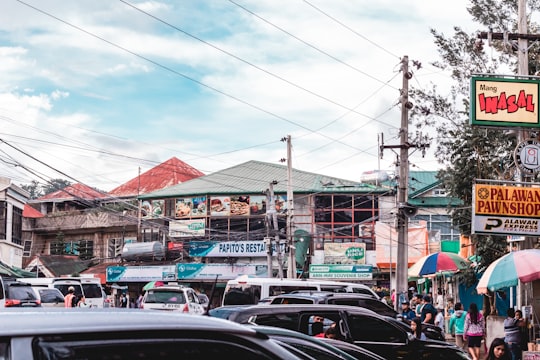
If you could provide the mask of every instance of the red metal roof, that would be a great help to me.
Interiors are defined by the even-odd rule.
[[[106,198],[111,197],[106,193],[104,193],[83,184],[77,183],[68,186],[63,189],[48,194],[36,199],[37,201],[50,200],[60,200],[83,199],[91,200],[96,199]]]
[[[46,216],[40,212],[29,205],[27,204],[24,205],[23,213],[23,217],[30,218],[38,218]]]
[[[172,158],[156,166],[137,177],[110,191],[109,194],[119,197],[136,196],[142,194],[148,193],[168,187],[205,175],[205,174],[173,156]]]

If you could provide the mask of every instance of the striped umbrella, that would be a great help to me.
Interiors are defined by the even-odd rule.
[[[540,249],[528,249],[511,252],[498,259],[489,265],[481,277],[476,288],[479,294],[485,294],[489,291],[495,291],[504,288],[518,285],[518,280],[525,283],[540,279]]]
[[[408,277],[419,277],[451,272],[456,272],[465,269],[469,266],[469,261],[457,254],[448,252],[436,252],[423,257],[408,269]]]

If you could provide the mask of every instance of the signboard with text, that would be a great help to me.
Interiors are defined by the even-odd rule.
[[[219,280],[225,280],[234,279],[241,275],[256,276],[265,276],[267,273],[267,266],[262,264],[237,264],[233,265],[227,264],[213,264],[191,263],[182,263],[177,265],[177,277],[180,281],[181,279],[198,280],[214,280],[217,276]]]
[[[477,233],[511,235],[540,236],[540,189],[537,184],[531,184],[531,187],[501,185],[485,184],[475,184],[473,187],[472,232]]]
[[[372,271],[372,265],[359,265],[327,264],[322,264],[320,265],[310,265],[309,272],[309,278],[316,279],[320,279],[365,280],[373,280]]]
[[[471,78],[471,92],[470,123],[473,125],[491,127],[512,127],[535,128],[540,127],[539,115],[538,111],[539,89],[540,81],[525,79],[484,77],[480,76]]]

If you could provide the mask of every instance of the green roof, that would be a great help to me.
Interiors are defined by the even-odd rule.
[[[253,194],[263,194],[269,187],[270,182],[277,181],[273,188],[275,193],[287,193],[287,166],[256,161],[249,161],[208,175],[203,176],[166,188],[139,196],[139,199],[150,199],[169,198],[183,196],[198,196],[210,194],[215,195]],[[292,189],[294,193],[372,193],[382,194],[387,193],[388,189],[358,182],[292,169]]]

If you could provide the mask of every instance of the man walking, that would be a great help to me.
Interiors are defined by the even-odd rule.
[[[435,308],[432,304],[431,302],[432,302],[431,298],[428,294],[423,297],[423,302],[421,310],[421,322],[424,323],[430,324],[434,324],[435,318],[437,312]]]

